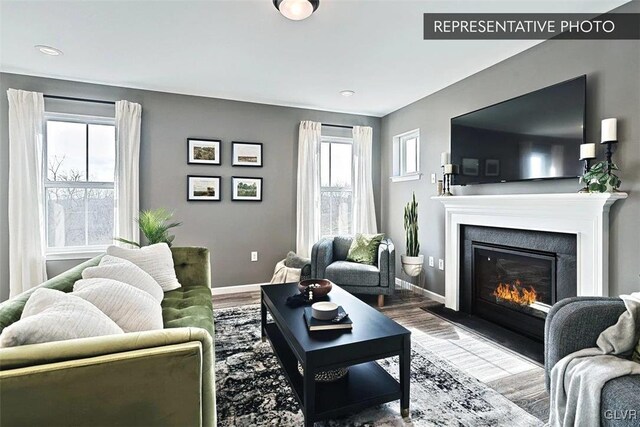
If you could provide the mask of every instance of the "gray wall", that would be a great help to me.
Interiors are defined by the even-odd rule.
[[[404,253],[403,208],[415,190],[419,206],[419,221],[421,250],[425,257],[425,269],[422,286],[439,294],[444,295],[444,272],[437,269],[437,258],[444,258],[444,209],[442,203],[429,199],[437,192],[429,179],[430,173],[440,172],[440,152],[449,151],[450,135],[450,118],[583,74],[587,74],[587,141],[599,142],[600,119],[616,116],[619,120],[619,143],[613,159],[621,169],[622,189],[630,194],[627,200],[617,202],[610,211],[610,293],[614,295],[640,290],[640,196],[640,60],[639,41],[551,41],[545,42],[388,115],[382,118],[382,230],[388,233],[397,245],[398,276],[405,280],[399,268],[399,255]],[[420,127],[421,135],[421,168],[424,175],[420,181],[393,183],[388,181],[392,168],[392,139],[394,135]],[[559,180],[548,182],[489,184],[454,188],[454,194],[488,194],[574,192],[580,187],[576,180]],[[427,256],[436,257],[436,268],[427,267]],[[620,10],[639,10],[637,3]]]
[[[327,123],[372,126],[374,138],[373,170],[376,207],[380,218],[380,118],[165,93],[8,74],[0,74],[0,268],[0,301],[8,298],[8,227],[7,218],[8,138],[6,89],[12,88],[43,92],[49,94],[111,100],[125,99],[143,104],[140,176],[141,209],[164,207],[175,211],[175,218],[185,223],[175,231],[177,245],[203,245],[212,251],[213,287],[264,282],[270,279],[276,262],[283,258],[289,250],[295,250],[295,207],[298,125],[301,120],[313,120]],[[186,178],[187,174],[222,175],[222,203],[186,202]],[[223,140],[221,166],[186,165],[186,137],[219,138]],[[263,142],[264,168],[231,168],[231,140]],[[245,176],[264,177],[263,199],[262,203],[230,202],[230,176]],[[55,274],[69,267],[69,261],[48,265],[49,274]],[[250,253],[253,249],[259,252],[259,262],[250,262]],[[93,108],[88,104],[80,104],[77,108]]]

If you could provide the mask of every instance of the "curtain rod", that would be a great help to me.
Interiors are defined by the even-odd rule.
[[[53,95],[45,95],[47,94],[43,95],[44,98],[64,100],[70,101],[74,101],[94,103],[113,105],[115,105],[115,101],[111,101],[94,99],[88,99],[84,98],[72,97]]]
[[[328,124],[322,123],[322,126],[333,127],[338,128],[353,129],[353,126],[346,125]]]

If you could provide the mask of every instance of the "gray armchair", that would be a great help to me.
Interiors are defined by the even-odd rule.
[[[384,296],[393,294],[395,287],[395,248],[390,238],[383,239],[379,247],[376,265],[368,265],[346,261],[347,255],[352,242],[353,236],[337,236],[322,239],[313,246],[311,257],[311,277],[316,278],[323,278],[329,280],[350,292],[354,293],[378,295],[378,304],[381,308],[384,304]]]
[[[617,298],[595,297],[577,297],[562,300],[552,307],[546,319],[545,330],[545,384],[549,391],[549,376],[552,368],[558,361],[567,355],[581,349],[595,347],[597,338],[603,330],[616,323],[619,317],[626,309],[622,300]],[[639,419],[620,419],[622,414],[629,414],[629,410],[635,410],[640,407],[640,375],[631,375],[611,380],[602,388],[601,403],[601,425],[608,427],[628,427],[637,426]]]

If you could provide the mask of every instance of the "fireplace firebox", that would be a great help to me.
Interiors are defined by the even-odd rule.
[[[480,242],[472,242],[472,298],[471,309],[472,313],[512,330],[540,340],[543,338],[544,322],[549,309],[556,301],[556,254],[554,253]]]

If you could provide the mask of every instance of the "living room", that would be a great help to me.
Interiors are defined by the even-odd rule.
[[[410,425],[582,425],[638,426],[640,386],[640,203],[635,196],[640,187],[640,2],[619,0],[487,2],[286,0],[206,1],[28,1],[0,0],[0,425],[314,425],[325,426]],[[435,22],[451,19],[505,22],[504,13],[514,20],[616,22],[616,32],[546,32],[504,30],[505,34],[437,32]]]

